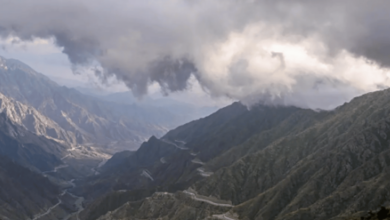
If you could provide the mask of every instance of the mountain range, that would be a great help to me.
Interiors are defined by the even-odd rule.
[[[152,135],[161,136],[169,130],[189,120],[189,118],[178,114],[160,106],[144,105],[139,105],[132,103],[118,103],[115,98],[115,95],[101,98],[86,95],[74,89],[58,85],[47,77],[37,72],[25,64],[17,60],[0,57],[0,93],[7,97],[36,110],[34,114],[37,112],[49,119],[51,128],[44,132],[43,134],[66,142],[74,145],[78,144],[98,147],[109,153],[113,153],[121,150],[130,149],[137,149],[141,143]],[[38,127],[38,125],[28,125],[31,127]],[[176,106],[172,106],[170,109],[176,108]],[[122,94],[121,99],[125,99]],[[130,98],[130,94],[126,94]]]
[[[179,219],[281,219],[285,220],[312,219],[345,219],[357,212],[374,210],[383,205],[389,205],[390,125],[390,89],[363,95],[331,111],[317,111],[292,107],[256,105],[249,108],[239,103],[235,103],[205,118],[188,123],[169,132],[160,139],[153,137],[146,142],[134,153],[118,153],[101,168],[101,175],[87,179],[81,184],[77,192],[86,196],[89,203],[81,215],[86,219]]]
[[[330,111],[313,110],[290,106],[273,106],[260,104],[249,106],[236,102],[208,116],[177,126],[191,117],[198,117],[210,110],[195,109],[188,104],[150,99],[141,104],[133,100],[126,100],[128,93],[91,96],[70,88],[60,86],[19,61],[0,58],[0,219],[32,219],[36,220],[55,219],[111,220],[128,219],[178,219],[309,220],[321,220],[384,219],[388,217],[390,202],[390,89],[369,93],[354,99]]]
[[[122,104],[105,97],[94,97],[86,95],[76,90],[58,85],[45,76],[19,61],[0,57],[0,197],[0,219],[78,219],[78,214],[83,208],[83,197],[78,197],[70,192],[76,185],[74,180],[90,175],[98,175],[96,169],[104,163],[109,155],[121,149],[135,149],[145,139],[153,135],[159,136],[169,128],[187,119],[168,110],[169,104],[164,109],[157,106],[139,106],[135,104]]]

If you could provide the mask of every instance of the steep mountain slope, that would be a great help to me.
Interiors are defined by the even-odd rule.
[[[26,168],[21,166],[8,158],[1,155],[0,156],[0,219],[5,220],[28,219],[33,219],[33,217],[39,213],[45,212],[47,207],[51,207],[58,202],[57,197],[60,192],[59,188],[51,183],[48,179]]]
[[[204,119],[196,121],[180,127],[170,132],[161,139],[151,139],[140,148],[138,152],[121,159],[122,163],[104,170],[101,176],[96,178],[93,183],[114,183],[105,190],[133,190],[152,189],[171,192],[183,191],[190,199],[212,204],[220,204],[212,201],[226,201],[232,204],[228,212],[222,214],[217,211],[212,211],[206,216],[197,216],[202,218],[217,219],[281,219],[286,220],[311,219],[343,219],[356,212],[374,209],[390,203],[390,146],[390,89],[360,96],[330,112],[318,112],[296,108],[259,106],[249,110],[236,103]],[[174,215],[184,209],[182,205],[167,205],[161,208],[161,212],[172,214],[151,216],[146,212],[135,211],[148,207],[149,200],[159,195],[155,193],[152,197],[141,200],[137,203],[121,201],[121,206],[101,219],[113,219],[130,218],[133,214],[139,219],[155,219],[159,218],[182,219],[179,215]],[[163,156],[156,153],[160,148],[169,149],[162,142],[178,148]],[[150,150],[142,160],[149,163],[138,163],[134,155],[138,155],[146,149]],[[169,196],[160,196],[158,201],[169,203],[173,195]],[[85,210],[93,214],[93,207],[99,207],[98,201]],[[190,209],[198,206],[186,204]]]
[[[39,136],[27,130],[23,125],[13,123],[22,117],[16,117],[11,120],[5,112],[0,112],[0,219],[32,219],[36,220],[55,219],[71,219],[75,216],[83,209],[82,204],[83,198],[76,196],[67,191],[75,187],[74,178],[79,178],[92,173],[90,169],[96,166],[99,161],[92,161],[90,166],[86,162],[86,158],[83,162],[72,160],[63,160],[71,154],[77,154],[78,149],[74,149],[43,136]],[[19,112],[14,115],[12,110],[9,116],[24,116]],[[22,105],[17,107],[16,110],[25,110]]]
[[[19,61],[0,57],[0,93],[17,101],[32,106],[42,114],[58,124],[72,138],[64,138],[68,141],[76,141],[78,144],[99,146],[107,149],[107,151],[114,152],[121,150],[138,148],[141,143],[152,135],[160,136],[166,132],[169,128],[173,128],[184,121],[171,113],[160,108],[144,107],[133,104],[127,105],[101,100],[97,98],[85,95],[74,89],[59,86],[48,78]]]
[[[77,143],[77,137],[71,131],[66,131],[62,128],[54,121],[38,112],[34,107],[16,101],[5,96],[0,93],[0,110],[4,115],[4,120],[10,123],[3,124],[3,130],[7,132],[8,136],[17,140],[7,142],[11,147],[4,145],[6,148],[1,151],[14,159],[22,157],[26,159],[28,157],[28,161],[34,157],[35,165],[38,163],[43,164],[51,161],[52,154],[56,156],[57,160],[60,158],[65,160],[58,163],[68,162],[73,169],[69,174],[75,178],[81,176],[73,174],[88,175],[103,160],[105,161],[111,155],[103,153],[100,149],[93,146],[83,146]],[[52,170],[53,166],[44,168],[40,166],[39,170],[44,171]],[[26,166],[32,165],[35,169],[35,166],[25,161],[17,161]],[[38,155],[44,155],[50,153],[50,157],[44,157],[38,158]],[[7,138],[3,137],[3,141],[7,141]],[[15,151],[13,157],[11,151]],[[25,149],[26,143],[29,147]],[[19,143],[21,147],[17,147]],[[66,165],[57,165],[60,166]]]
[[[0,113],[0,155],[4,155],[14,160],[23,166],[42,171],[46,171],[53,170],[57,166],[63,163],[60,158],[64,156],[67,149],[68,148],[52,140],[46,138],[42,136],[38,136],[26,130],[25,128],[12,123],[5,113]]]
[[[0,93],[0,112],[4,112],[9,119],[14,123],[24,127],[28,130],[38,135],[57,140],[59,142],[63,141],[64,143],[77,144],[76,136],[72,133],[68,132],[63,129],[55,122],[40,113],[34,108],[30,106],[21,103],[7,97]]]
[[[235,208],[237,212],[249,219],[263,218],[274,219],[329,219],[339,217],[357,210],[373,209],[388,201],[386,197],[389,184],[389,143],[388,136],[390,132],[388,111],[389,91],[379,93],[369,94],[337,110],[338,114],[325,122],[297,136],[287,138],[257,154],[242,159],[231,167],[223,175],[221,172],[210,180],[212,182],[230,179],[229,189],[220,185],[211,184],[214,189],[219,189],[213,192],[223,198],[230,197],[236,204],[252,199]],[[210,192],[206,186],[199,186],[199,190],[205,193]],[[239,174],[239,171],[245,169],[245,173]],[[237,173],[241,181],[237,182]],[[255,194],[256,198],[251,199]]]
[[[267,129],[267,126],[272,126],[272,123],[277,123],[285,117],[298,109],[290,108],[283,109],[274,115],[279,114],[279,118],[275,117],[263,126],[259,126],[255,128],[256,124],[275,113],[272,108],[265,107],[249,111],[242,105],[236,103],[231,106],[221,110],[209,117],[204,118],[180,127],[170,132],[159,140],[153,137],[148,142],[144,143],[138,151],[133,155],[131,155],[125,160],[132,164],[126,164],[126,168],[151,166],[156,162],[161,162],[161,158],[175,154],[184,154],[183,156],[187,158],[193,158],[195,154],[203,160],[207,160],[208,158],[218,154],[222,151],[228,149],[234,145],[243,141],[258,130]],[[264,111],[268,113],[255,117],[258,111]],[[160,149],[167,151],[170,149],[168,153],[164,154],[157,154],[157,152],[165,152]],[[242,129],[242,133],[237,133],[235,129]],[[250,119],[250,123],[240,123],[240,121],[244,121],[248,122]],[[210,152],[211,149],[216,152]],[[178,162],[173,159],[172,162]],[[137,159],[142,157],[142,160]],[[180,147],[184,145],[186,147]]]

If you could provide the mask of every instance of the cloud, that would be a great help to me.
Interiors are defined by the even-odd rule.
[[[141,96],[148,92],[148,86],[157,82],[165,94],[187,89],[190,78],[195,78],[203,89],[214,97],[225,96],[251,104],[259,102],[270,104],[294,105],[313,108],[331,108],[359,94],[389,86],[390,48],[390,3],[382,0],[346,0],[342,1],[330,0],[315,1],[295,0],[244,0],[240,1],[232,0],[221,1],[209,0],[123,1],[93,0],[46,0],[24,1],[0,0],[0,36],[17,38],[24,42],[39,39],[54,39],[55,44],[66,54],[75,68],[79,67],[99,64],[101,68],[95,73],[103,80],[112,75],[125,83],[136,95]]]

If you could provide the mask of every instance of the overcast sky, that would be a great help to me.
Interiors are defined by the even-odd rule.
[[[390,85],[390,2],[383,0],[311,0],[170,0],[160,1],[144,0],[140,1],[76,0],[40,0],[28,1],[0,0],[0,34],[4,46],[0,53],[14,56],[45,73],[61,73],[62,77],[95,80],[92,74],[103,82],[109,81],[113,76],[133,91],[136,96],[141,96],[160,88],[163,94],[191,94],[192,90],[201,91],[213,97],[226,97],[249,104],[258,103],[293,105],[304,107],[329,109],[349,100],[353,97],[368,92],[386,88]],[[82,75],[71,76],[72,71]]]
[[[72,70],[72,65],[66,54],[62,53],[62,49],[56,45],[53,39],[46,40],[44,39],[35,39],[31,41],[22,41],[13,37],[0,39],[0,56],[7,58],[11,58],[20,60],[32,67],[37,71],[46,75],[59,84],[80,89],[83,91],[92,92],[96,94],[105,95],[112,93],[130,91],[124,82],[116,79],[115,76],[111,76],[107,82],[103,82],[91,71],[96,65],[89,65],[85,67],[77,69],[76,73]],[[137,97],[139,102],[143,102],[145,95],[155,99],[168,97],[179,101],[197,105],[200,107],[222,107],[230,104],[235,100],[221,96],[218,97],[212,96],[206,91],[205,92],[193,76],[189,81],[187,90],[168,94],[161,92],[161,87],[155,82],[148,86],[148,93],[141,97]],[[132,97],[128,97],[133,101]]]

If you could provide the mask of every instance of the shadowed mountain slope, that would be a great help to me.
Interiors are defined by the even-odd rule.
[[[185,189],[194,183],[206,177],[200,170],[207,161],[212,161],[212,159],[245,142],[252,137],[260,133],[269,132],[275,136],[269,139],[277,138],[282,132],[273,132],[272,129],[288,123],[291,128],[302,129],[315,121],[315,119],[302,120],[300,124],[295,122],[303,112],[315,113],[311,111],[292,107],[286,108],[259,106],[249,110],[244,106],[238,103],[234,104],[220,110],[208,117],[189,123],[171,131],[161,139],[151,138],[148,142],[144,143],[138,151],[126,157],[120,157],[120,152],[107,162],[107,166],[103,166],[100,175],[87,180],[85,186],[79,188],[79,193],[89,196],[97,196],[115,190],[128,189],[132,190],[141,189],[155,189],[172,192]],[[108,164],[116,162],[115,166],[108,166]],[[118,164],[118,157],[122,162]],[[149,176],[143,175],[146,171]]]
[[[26,105],[7,97],[0,93],[0,112],[4,112],[11,121],[15,124],[17,124],[38,135],[53,139],[59,142],[74,144],[78,143],[77,142],[77,138],[72,132],[68,132],[61,128],[58,124],[47,117],[38,112],[34,107]]]
[[[0,113],[0,155],[4,155],[14,160],[23,166],[42,171],[47,171],[55,169],[53,168],[63,163],[60,159],[64,154],[67,149],[68,148],[52,140],[46,138],[42,136],[38,136],[28,131],[23,127],[16,125],[7,117],[5,113]]]
[[[51,183],[48,179],[26,168],[21,166],[8,158],[1,155],[0,156],[0,219],[5,220],[27,219],[34,218],[32,217],[38,213],[45,212],[47,208],[52,206],[58,202],[57,196],[60,192],[59,188]]]
[[[95,183],[102,181],[113,184],[106,188],[107,192],[114,190],[131,190],[154,189],[158,191],[178,192],[190,189],[199,196],[186,195],[194,200],[199,197],[205,198],[201,201],[229,201],[232,205],[226,213],[227,217],[216,211],[208,213],[208,219],[281,219],[286,220],[311,219],[344,219],[356,212],[377,208],[390,202],[390,168],[390,89],[364,95],[354,99],[332,111],[319,112],[291,107],[274,107],[258,106],[249,110],[238,103],[225,108],[206,118],[189,123],[169,132],[161,139],[151,139],[136,152],[121,159],[121,163],[105,169],[100,177],[96,177]],[[101,219],[118,219],[132,216],[128,213],[136,213],[139,219],[148,218],[146,213],[134,212],[136,204],[129,200],[130,204],[122,200],[122,206],[106,216]],[[166,206],[163,210],[168,213],[178,213],[185,205]],[[178,215],[172,214],[169,219],[183,219]],[[141,204],[155,197],[153,196],[142,200]],[[136,159],[143,155],[142,163]],[[167,149],[167,154],[157,154]],[[90,207],[100,207],[97,202]],[[169,151],[172,147],[177,149]],[[162,195],[161,200],[166,201]]]

